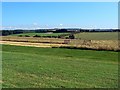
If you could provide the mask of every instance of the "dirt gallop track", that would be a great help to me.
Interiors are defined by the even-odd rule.
[[[116,50],[114,51],[118,50],[116,51],[120,50],[119,45],[120,40],[119,42],[119,40],[88,40],[72,39],[66,39],[50,38],[42,38],[26,37],[19,37],[9,36],[0,37],[3,39],[0,40],[0,44],[16,45],[23,46],[27,46],[42,47],[70,47],[83,48],[87,48],[101,50]]]
[[[15,45],[20,46],[27,46],[40,47],[46,47],[44,48],[49,47],[55,47],[66,46],[68,45],[58,44],[50,44],[42,43],[38,43],[24,42],[20,42],[6,41],[0,41],[0,44]]]

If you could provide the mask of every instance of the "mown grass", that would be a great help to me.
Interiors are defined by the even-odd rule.
[[[56,36],[64,34],[69,34],[67,33],[23,33],[19,34],[13,34],[9,36],[20,36],[20,35],[24,36],[28,35],[29,36],[36,36],[34,35],[43,36]]]
[[[86,40],[118,40],[118,32],[84,32],[76,34],[75,33],[75,38]]]
[[[107,51],[79,50],[72,49],[52,48],[45,48],[29,47],[17,46],[3,45],[3,49],[2,54],[3,54],[2,58],[3,62],[3,88],[8,88],[6,87],[13,88],[11,87],[22,88],[50,88],[48,87],[57,88],[107,88],[114,88],[118,87],[118,52]]]

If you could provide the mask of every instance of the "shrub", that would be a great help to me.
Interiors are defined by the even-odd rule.
[[[75,37],[72,33],[70,36],[69,34],[69,39],[75,39]]]
[[[22,37],[22,35],[18,35],[18,37]]]
[[[41,37],[39,35],[35,35],[32,37]]]
[[[29,35],[25,35],[25,37],[31,37]]]
[[[67,39],[69,39],[69,37],[64,37]]]
[[[50,36],[53,38],[57,38],[57,36]]]

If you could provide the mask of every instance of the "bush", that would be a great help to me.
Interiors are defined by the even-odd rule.
[[[69,37],[64,37],[67,39],[69,39]]]
[[[32,37],[41,37],[39,35],[35,35]]]
[[[22,37],[22,35],[17,36],[20,37]]]
[[[29,35],[25,35],[25,37],[31,37]]]
[[[72,33],[70,36],[69,34],[69,39],[75,39],[75,37]]]

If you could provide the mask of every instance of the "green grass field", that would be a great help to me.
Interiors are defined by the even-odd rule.
[[[85,40],[118,40],[118,32],[83,32],[75,34],[75,38]],[[66,34],[70,34],[68,33],[24,33],[20,34],[13,34],[8,36],[20,36],[20,35],[24,36],[28,35],[29,36],[36,36],[34,35],[43,36],[56,36]],[[67,37],[69,36],[64,36]]]
[[[18,35],[26,36],[24,35],[33,36],[37,35],[42,36],[56,36],[64,34],[69,34],[67,33],[24,33],[20,34],[13,34],[9,36],[20,36]]]
[[[31,47],[17,46],[3,45],[2,50],[2,55],[3,53],[2,59],[3,77],[3,88],[8,88],[6,87],[13,88],[63,88],[90,88],[117,88],[118,86],[118,52],[106,51],[101,51],[85,50],[57,48],[43,48]]]
[[[118,40],[118,32],[90,32],[92,33],[88,32],[85,32],[81,33],[75,34],[75,38],[83,39],[84,40],[89,40],[87,39],[92,40]]]

